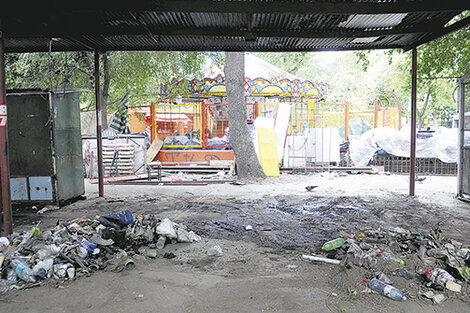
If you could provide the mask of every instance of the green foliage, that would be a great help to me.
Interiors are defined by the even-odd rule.
[[[207,53],[199,52],[135,51],[117,51],[109,53],[109,75],[110,79],[109,92],[109,98],[111,103],[123,97],[128,90],[132,96],[154,94],[158,91],[160,83],[167,83],[174,77],[178,79],[199,74]],[[8,88],[82,88],[92,91],[94,83],[94,64],[93,53],[85,52],[59,52],[54,53],[41,53],[7,54],[6,61],[6,82]],[[93,92],[82,93],[82,102],[93,103],[95,98]],[[101,61],[102,84],[104,74]],[[218,57],[214,54],[210,54],[213,58]]]
[[[368,57],[370,53],[370,51],[364,50],[359,50],[361,51],[356,51],[355,54],[358,60],[357,62],[362,66],[363,71],[367,71],[370,62]]]
[[[443,76],[461,76],[470,73],[470,25],[459,30],[431,42],[418,48],[418,76],[422,77]],[[458,20],[470,16],[470,11],[468,11],[455,18]]]
[[[260,57],[293,74],[306,79],[315,80],[321,80],[329,83],[331,87],[327,102],[344,102],[368,104],[375,102],[383,91],[391,92],[397,96],[402,107],[404,120],[408,119],[411,94],[411,53],[402,53],[402,50],[393,50],[381,51],[338,52],[300,53],[257,53]],[[422,46],[418,48],[418,78],[425,78],[470,75],[470,27],[468,26]],[[424,119],[437,120],[444,126],[456,111],[455,95],[456,79],[419,79],[417,101],[420,125]],[[428,104],[425,109],[425,101],[428,91],[432,91]],[[470,16],[470,11],[460,15],[456,20]]]

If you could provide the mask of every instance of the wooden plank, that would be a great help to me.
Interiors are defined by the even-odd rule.
[[[157,138],[155,138],[151,145],[148,149],[146,153],[146,162],[147,164],[153,161],[162,147],[163,145],[163,141],[162,141]]]

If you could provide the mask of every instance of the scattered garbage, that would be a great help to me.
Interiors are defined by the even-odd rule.
[[[151,258],[156,258],[157,256],[157,251],[154,249],[149,249],[147,252],[147,256]]]
[[[219,245],[215,245],[215,246],[207,250],[207,255],[212,256],[217,256],[219,257],[223,255],[223,252],[220,246]]]
[[[14,269],[17,276],[21,279],[27,282],[35,282],[34,274],[33,271],[25,261],[21,261],[17,259],[12,261],[12,265]]]
[[[345,242],[343,238],[338,238],[331,241],[325,243],[322,247],[323,250],[328,251],[341,247],[345,245]]]
[[[432,301],[436,304],[439,304],[443,302],[444,301],[446,297],[442,294],[436,294],[432,291],[430,290],[428,291],[423,293],[423,297],[424,296],[429,299],[434,300]]]
[[[245,228],[245,230],[249,231],[253,229],[254,228],[250,225],[247,225]]]
[[[110,214],[103,216],[100,217],[99,220],[104,226],[107,226],[112,227],[118,230],[119,230],[125,226],[133,223],[133,218],[132,213],[128,210],[124,210],[119,212]]]
[[[431,282],[441,286],[444,287],[448,281],[450,281],[454,282],[455,278],[446,271],[442,269],[438,268],[436,268],[433,270],[429,269],[424,272],[427,277]]]
[[[173,238],[177,238],[177,236],[174,223],[170,220],[167,218],[165,218],[158,226],[156,230],[156,233],[160,235],[164,236],[171,239]]]
[[[166,237],[164,236],[159,236],[158,240],[156,244],[157,249],[163,249],[165,245],[166,241]]]
[[[8,238],[4,237],[0,237],[0,246],[9,246],[10,242],[9,242]]]
[[[375,278],[370,281],[369,286],[371,290],[381,294],[395,300],[407,301],[407,297],[403,295],[402,294],[398,289],[390,285],[386,284],[386,283]]]
[[[321,262],[333,264],[337,265],[341,263],[341,261],[339,260],[330,259],[321,257],[314,256],[308,255],[302,255],[302,258],[312,261],[316,261]]]
[[[38,211],[37,212],[36,214],[39,215],[41,215],[45,213],[50,211],[54,211],[60,209],[60,207],[55,205],[48,205],[44,207]],[[36,209],[35,205],[34,207],[33,205],[33,209]]]
[[[461,285],[458,284],[453,281],[450,281],[450,280],[446,282],[446,289],[450,290],[454,292],[460,293],[461,291]]]
[[[458,267],[456,268],[461,276],[467,283],[470,278],[470,268],[468,267]],[[1,263],[0,261],[0,265],[1,267]]]
[[[134,217],[129,209],[95,218],[82,217],[69,221],[58,221],[56,226],[50,229],[40,229],[38,224],[30,230],[23,233],[14,233],[7,237],[0,237],[0,278],[7,279],[0,279],[0,294],[12,289],[21,289],[48,283],[55,284],[60,287],[66,282],[90,274],[95,271],[102,270],[118,272],[135,268],[134,256],[142,258],[148,257],[153,258],[157,257],[157,251],[153,248],[162,249],[168,243],[184,242],[188,243],[201,240],[199,236],[185,227],[166,218],[162,221],[155,215],[139,215]],[[162,257],[171,259],[177,256],[172,253],[165,253]]]
[[[456,298],[468,301],[470,290],[468,285],[470,258],[470,246],[444,237],[438,225],[425,234],[397,227],[386,229],[364,230],[360,232],[343,230],[338,233],[343,237],[326,242],[323,246],[315,247],[316,251],[325,254],[316,256],[310,255],[301,255],[305,259],[317,262],[324,262],[344,266],[346,270],[353,267],[363,268],[365,278],[373,278],[368,285],[372,290],[397,300],[405,300],[406,298],[396,287],[402,288],[410,297],[423,296],[438,304],[449,298]]]

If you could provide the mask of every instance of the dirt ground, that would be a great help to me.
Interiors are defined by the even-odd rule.
[[[81,277],[59,288],[51,285],[7,293],[0,305],[0,312],[470,312],[470,303],[457,298],[450,298],[438,306],[418,294],[415,283],[399,277],[392,277],[393,284],[400,288],[410,299],[405,302],[397,302],[376,294],[361,293],[365,288],[362,279],[370,279],[373,274],[362,268],[346,269],[338,265],[315,264],[302,260],[301,254],[319,254],[323,241],[338,237],[341,230],[351,233],[373,229],[399,227],[414,231],[427,232],[439,222],[443,235],[468,244],[470,236],[470,205],[455,199],[457,181],[455,177],[429,177],[422,183],[416,183],[416,197],[407,196],[409,182],[407,176],[357,175],[340,176],[326,173],[321,175],[283,175],[279,178],[272,178],[262,183],[238,186],[231,185],[187,186],[105,186],[105,199],[97,198],[97,185],[86,184],[87,199],[37,217],[33,209],[14,210],[15,230],[29,229],[33,222],[41,221],[41,227],[53,226],[59,220],[67,220],[85,215],[91,217],[129,208],[134,214],[152,213],[186,225],[202,237],[200,242],[189,244],[169,244],[161,251],[155,260],[136,255],[136,269],[119,273],[97,272],[87,277]],[[206,250],[219,244],[224,252],[221,257],[207,256]],[[163,257],[164,252],[173,252],[177,257],[169,259]],[[304,189],[309,185],[319,186],[310,193]],[[244,230],[250,224],[254,230]],[[350,296],[356,290],[357,296]]]

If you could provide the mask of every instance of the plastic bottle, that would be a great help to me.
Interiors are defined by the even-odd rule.
[[[344,239],[342,238],[338,238],[331,241],[326,242],[322,247],[322,250],[329,251],[335,249],[344,245],[345,243]]]
[[[430,281],[434,283],[443,287],[446,285],[447,281],[455,281],[455,278],[445,270],[439,268],[435,268],[434,270],[429,269],[425,270],[425,274]]]
[[[370,289],[376,292],[386,296],[394,300],[402,301],[406,301],[407,297],[403,295],[402,294],[398,289],[379,280],[375,278],[369,282],[369,285]]]
[[[89,256],[90,254],[94,254],[95,249],[97,249],[97,245],[94,243],[88,241],[84,241],[80,244],[79,249],[79,256],[83,258],[85,258]],[[99,250],[98,251],[99,253]]]
[[[405,261],[400,258],[398,258],[386,252],[383,252],[379,254],[385,259],[396,263],[402,266],[405,266]]]
[[[35,282],[34,274],[32,270],[29,266],[25,261],[15,260],[13,260],[12,263],[16,273],[19,278],[27,282]]]
[[[165,245],[166,239],[166,237],[164,236],[160,236],[158,240],[156,245],[157,249],[163,249]]]
[[[14,270],[12,269],[11,269],[7,271],[7,281],[11,284],[16,284],[17,282],[17,276]]]

